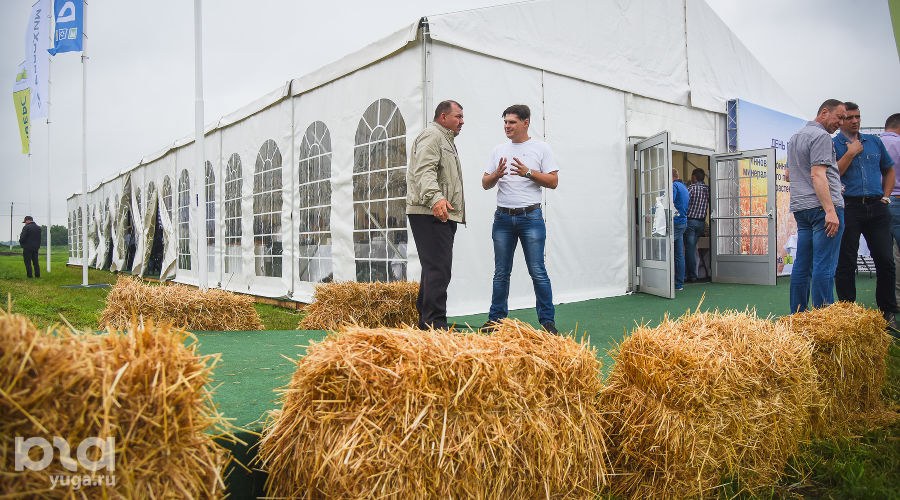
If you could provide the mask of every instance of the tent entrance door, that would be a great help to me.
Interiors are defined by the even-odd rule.
[[[770,148],[711,156],[710,180],[711,276],[713,282],[776,285],[776,229],[775,212],[776,208],[775,157],[774,149]]]
[[[674,298],[673,224],[674,205],[672,199],[672,182],[669,132],[663,132],[635,144],[635,163],[637,172],[638,216],[638,254],[637,265],[638,287],[639,291],[668,298]]]

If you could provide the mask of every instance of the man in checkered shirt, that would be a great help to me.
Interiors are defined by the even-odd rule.
[[[686,281],[692,282],[697,280],[697,263],[695,259],[696,248],[698,239],[704,235],[709,204],[709,187],[704,183],[705,173],[701,168],[696,168],[692,171],[691,178],[692,182],[688,188],[689,198],[689,206],[687,214],[687,228],[684,235],[684,239],[686,263]]]

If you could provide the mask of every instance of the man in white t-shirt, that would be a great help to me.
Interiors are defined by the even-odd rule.
[[[482,179],[482,185],[485,190],[498,186],[497,203],[492,231],[495,262],[492,299],[488,322],[481,328],[486,329],[494,327],[496,322],[508,316],[508,301],[510,278],[517,241],[521,241],[527,266],[533,282],[538,320],[542,327],[550,333],[557,333],[550,280],[545,269],[544,254],[546,231],[541,208],[542,188],[556,189],[558,182],[558,167],[548,143],[529,137],[530,109],[525,105],[518,104],[509,107],[502,114],[506,136],[511,140],[495,147],[491,155],[491,159]]]

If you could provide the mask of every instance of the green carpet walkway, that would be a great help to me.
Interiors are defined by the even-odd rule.
[[[295,359],[305,354],[307,343],[325,338],[326,331],[288,331],[228,332],[197,332],[201,354],[221,353],[221,360],[215,371],[215,401],[220,411],[236,425],[250,431],[238,435],[249,445],[232,447],[236,457],[246,465],[255,453],[255,449],[251,449],[259,438],[252,433],[261,430],[267,412],[275,408],[276,390],[288,383],[296,365],[286,358]],[[558,305],[556,309],[556,320],[559,331],[576,330],[579,338],[585,334],[598,351],[606,368],[611,362],[606,351],[627,335],[638,321],[657,324],[665,314],[676,316],[696,308],[702,299],[701,310],[755,308],[760,316],[788,314],[789,308],[789,278],[779,278],[776,286],[738,285],[711,283],[686,284],[684,291],[678,292],[675,299],[665,299],[640,293],[617,297]],[[233,468],[228,484],[231,498],[250,498],[263,494],[262,485],[266,477],[257,471],[251,474]],[[857,276],[857,294],[859,303],[874,307],[875,278],[864,273]],[[450,318],[451,322],[460,325],[480,326],[488,319],[486,314]],[[536,312],[532,309],[511,311],[510,316],[537,326]]]

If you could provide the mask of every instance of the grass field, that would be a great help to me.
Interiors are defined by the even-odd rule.
[[[759,494],[759,498],[775,498],[900,499],[900,422],[889,427],[867,431],[844,438],[813,441],[802,445],[803,451],[793,462],[781,484]],[[61,286],[82,283],[81,268],[65,268],[66,248],[56,247],[52,251],[53,267],[51,273],[43,272],[40,280],[26,280],[21,253],[0,254],[0,297],[11,297],[11,311],[24,314],[42,328],[59,322],[61,314],[78,329],[95,329],[107,290],[102,288],[70,289]],[[577,317],[584,323],[592,314],[609,323],[602,328],[621,331],[633,324],[633,317],[655,317],[658,308],[668,307],[673,311],[682,311],[705,292],[708,306],[713,299],[722,307],[742,307],[748,302],[759,305],[761,311],[767,308],[766,300],[772,301],[772,307],[786,307],[783,285],[787,281],[780,278],[778,287],[758,289],[713,285],[687,292],[681,302],[637,295],[559,306],[558,316]],[[269,334],[273,344],[278,336],[289,337],[289,344],[303,343],[293,338],[305,332],[284,332],[296,328],[300,318],[296,312],[271,306],[257,305],[257,309],[267,330],[283,330]],[[900,348],[895,341],[888,362],[888,374],[884,394],[888,404],[900,409]],[[217,339],[221,342],[232,342],[235,346],[222,345],[220,349],[247,351],[245,343],[266,332]],[[871,306],[874,280],[859,276],[860,300]],[[89,270],[89,283],[114,283],[117,277],[109,272]],[[253,389],[244,386],[257,396],[270,400],[271,388]],[[737,485],[727,485],[719,495],[724,498],[733,498],[728,492],[738,490]],[[480,324],[484,321],[479,315],[464,319],[471,324]],[[534,311],[512,312],[530,321]],[[241,492],[232,490],[232,498],[246,498]],[[225,372],[244,369],[239,363]],[[253,351],[264,349],[265,339]],[[222,372],[219,376],[226,381],[229,373]],[[563,320],[561,327],[574,327]],[[47,258],[41,255],[41,265]],[[224,368],[230,367],[227,359]]]

